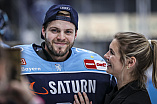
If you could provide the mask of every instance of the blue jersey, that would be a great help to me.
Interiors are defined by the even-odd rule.
[[[105,60],[102,57],[95,53],[90,51],[78,48],[73,47],[72,49],[71,47],[72,52],[70,57],[65,61],[61,62],[53,62],[47,61],[43,59],[39,56],[38,55],[33,48],[33,44],[29,45],[23,45],[15,46],[21,48],[22,55],[21,56],[21,67],[22,75],[26,75],[28,78],[30,82],[30,89],[35,91],[32,92],[42,97],[45,100],[46,104],[72,104],[74,100],[74,94],[76,94],[79,92],[86,92],[89,98],[89,100],[93,102],[93,104],[103,104],[106,93],[109,93],[112,89],[114,87],[115,83],[114,77],[109,74],[108,74],[103,70],[98,70],[104,67],[106,67],[104,63],[100,62]]]

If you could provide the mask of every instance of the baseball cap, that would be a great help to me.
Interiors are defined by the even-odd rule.
[[[75,9],[70,6],[71,5],[60,4],[58,5],[54,5],[50,7],[46,13],[44,20],[43,25],[51,21],[56,20],[61,20],[68,21],[74,24],[77,30],[78,30],[78,14]],[[70,13],[70,17],[61,16],[57,15],[59,11],[66,11]],[[41,33],[41,38],[44,39],[43,35]]]

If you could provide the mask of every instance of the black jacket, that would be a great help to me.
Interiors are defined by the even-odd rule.
[[[138,87],[138,82],[136,81],[132,81],[134,82],[131,82],[123,87],[119,90],[118,91],[117,86],[110,92],[112,93],[107,94],[105,99],[105,103],[103,104],[151,104],[150,98],[148,93],[146,89],[142,89]]]

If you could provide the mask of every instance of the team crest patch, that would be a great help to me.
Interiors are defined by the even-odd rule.
[[[57,71],[61,71],[62,68],[60,64],[55,64],[55,69],[56,67]]]
[[[92,69],[103,70],[107,70],[107,63],[105,61],[97,60],[93,60],[85,59],[84,62],[86,68],[88,69]]]

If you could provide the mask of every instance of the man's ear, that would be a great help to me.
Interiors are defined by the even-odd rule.
[[[42,34],[45,39],[45,30],[43,25],[42,30]]]
[[[128,67],[130,68],[135,66],[136,62],[136,58],[134,57],[132,57],[128,59]]]
[[[77,36],[77,31],[76,29],[75,36],[75,40]]]

